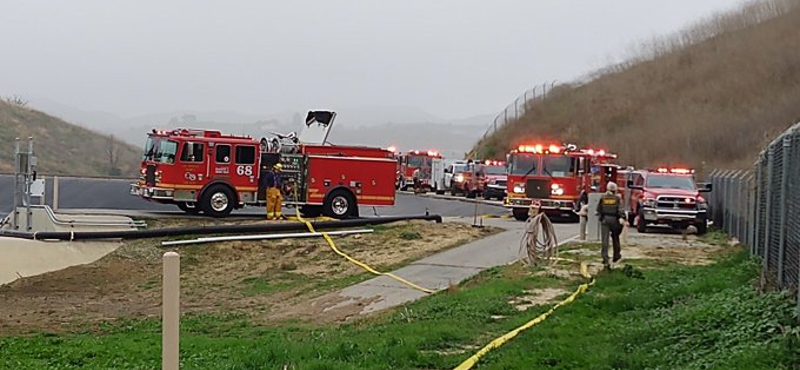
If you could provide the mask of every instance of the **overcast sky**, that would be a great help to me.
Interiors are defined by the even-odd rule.
[[[127,116],[174,110],[232,110],[247,113],[259,113],[366,105],[392,105],[415,106],[447,119],[497,112],[530,86],[553,80],[564,81],[579,77],[624,55],[635,42],[674,31],[715,12],[739,5],[739,0],[385,0],[283,0],[198,1],[194,0],[80,1],[0,0],[0,95],[18,94],[31,98],[46,98],[87,110],[103,110]]]

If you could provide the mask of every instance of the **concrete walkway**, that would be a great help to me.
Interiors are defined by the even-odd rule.
[[[427,288],[438,290],[446,289],[450,284],[455,285],[491,267],[506,265],[519,259],[520,242],[523,236],[525,223],[506,219],[485,219],[484,224],[503,228],[507,231],[428,257],[392,272],[394,274]],[[329,306],[322,307],[323,311],[346,309],[361,306],[360,314],[367,314],[407,303],[429,295],[405,285],[393,279],[381,276],[346,288],[336,293],[338,299],[325,298],[324,302]],[[578,231],[578,224],[555,224],[558,242],[563,242],[575,237]],[[447,222],[462,222],[471,223],[473,219],[448,219]]]

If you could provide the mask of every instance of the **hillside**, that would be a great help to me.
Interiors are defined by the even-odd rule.
[[[775,135],[800,119],[800,27],[800,0],[776,0],[749,4],[735,12],[718,15],[672,37],[656,40],[642,47],[641,56],[632,61],[597,72],[588,82],[559,86],[544,100],[528,104],[528,112],[519,120],[511,122],[475,147],[480,156],[497,156],[525,141],[554,140],[589,146],[602,146],[620,154],[622,164],[649,166],[666,163],[691,165],[706,170],[715,167],[751,167],[757,153]]]
[[[38,158],[38,172],[42,174],[50,174],[80,176],[114,176],[131,177],[136,176],[141,151],[135,147],[113,140],[108,137],[68,123],[44,113],[16,105],[10,104],[0,100],[0,161],[0,172],[7,173],[13,172],[14,154],[14,138],[18,137],[24,140],[22,145],[26,145],[26,138],[30,136],[34,138],[34,150]],[[117,163],[113,164],[108,152],[114,153]]]

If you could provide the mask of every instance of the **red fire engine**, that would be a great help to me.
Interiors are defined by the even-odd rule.
[[[414,185],[413,175],[415,170],[420,169],[420,174],[421,186],[426,189],[432,191],[438,191],[433,180],[434,167],[439,166],[443,166],[441,153],[434,151],[425,151],[413,150],[399,156],[399,163],[400,169],[398,174],[397,185],[399,190],[406,190]]]
[[[391,206],[395,200],[394,180],[396,169],[396,161],[391,151],[369,147],[326,145],[326,141],[335,116],[333,112],[318,111],[309,113],[302,135],[278,135],[271,140],[222,134],[218,131],[185,129],[167,130],[154,130],[149,133],[141,165],[141,178],[131,186],[131,193],[150,201],[176,205],[187,213],[202,213],[215,217],[225,217],[234,209],[249,205],[265,205],[265,190],[259,186],[259,178],[279,162],[283,167],[280,176],[285,205],[298,206],[305,216],[327,215],[338,218],[358,216],[358,205]]]
[[[609,163],[618,156],[601,150],[579,149],[574,145],[522,145],[508,154],[507,198],[504,205],[511,210],[517,220],[527,220],[530,205],[534,202],[538,203],[543,211],[551,215],[558,215],[577,220],[578,202],[583,192],[604,191],[606,182],[617,178],[618,166]]]

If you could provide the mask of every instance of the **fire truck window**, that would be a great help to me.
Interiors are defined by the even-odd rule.
[[[554,156],[544,156],[543,161],[544,173],[553,177],[570,177],[575,171],[576,162],[575,158],[566,156]]]
[[[183,162],[203,162],[204,158],[204,143],[195,143],[185,142],[183,146],[181,153],[180,160]]]
[[[217,145],[216,148],[216,155],[215,153],[217,163],[230,163],[231,148],[230,145]]]
[[[151,135],[147,140],[145,146],[142,158],[143,161],[150,160],[152,160],[156,151],[157,151],[158,140],[153,138]]]
[[[408,164],[409,166],[418,167],[422,167],[426,166],[429,167],[432,165],[432,158],[428,157],[420,156],[409,156],[408,159]]]
[[[516,175],[533,175],[537,174],[539,162],[539,155],[533,154],[517,154],[512,157],[510,164],[510,168],[509,173]]]
[[[157,153],[156,154],[156,159],[161,163],[170,164],[174,164],[177,151],[178,147],[178,143],[174,141],[168,140],[163,140]]]
[[[256,155],[255,157],[256,150],[254,146],[236,146],[236,164],[249,165],[255,164]]]
[[[644,181],[643,180],[643,176],[640,174],[635,174],[633,175],[634,179],[634,185],[638,186],[642,186]]]

